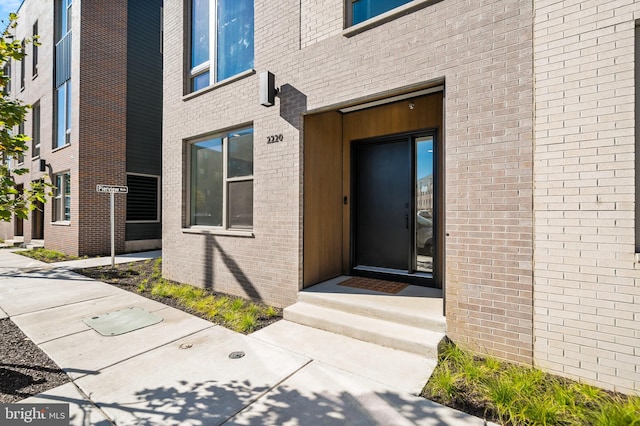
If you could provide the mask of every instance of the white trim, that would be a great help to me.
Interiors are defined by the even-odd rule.
[[[253,230],[249,231],[245,231],[233,229],[227,229],[215,227],[200,226],[196,225],[189,228],[183,228],[180,230],[184,233],[189,234],[218,235],[230,236],[243,237],[247,237],[254,238],[255,236]]]
[[[219,82],[217,82],[196,91],[193,91],[183,95],[182,100],[185,101],[189,100],[200,95],[224,86],[249,76],[255,74],[256,70],[252,68],[237,74]],[[191,83],[191,76],[190,81]]]

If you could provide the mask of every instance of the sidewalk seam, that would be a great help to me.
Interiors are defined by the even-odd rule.
[[[239,414],[246,410],[267,394],[280,385],[314,361],[315,360],[309,357],[309,360],[291,373],[283,378],[268,389],[267,389],[258,395],[253,399],[245,406],[240,409],[236,412],[217,425],[223,425],[228,422],[234,418]],[[286,350],[281,348],[279,349]]]

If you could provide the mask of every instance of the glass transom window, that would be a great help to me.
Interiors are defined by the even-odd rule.
[[[189,217],[191,226],[209,226],[227,229],[251,229],[253,225],[253,128],[248,128],[206,138],[189,143],[190,176],[189,203],[190,210]]]
[[[190,91],[196,91],[250,69],[254,67],[254,0],[191,0],[191,24]]]

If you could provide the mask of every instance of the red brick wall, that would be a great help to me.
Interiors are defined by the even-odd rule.
[[[126,185],[126,126],[127,0],[97,1],[82,1],[80,29],[79,112],[78,168],[79,232],[78,250],[84,254],[105,254],[110,252],[109,194],[96,193],[96,184]],[[116,215],[116,251],[124,251],[126,195],[118,193],[115,197]]]

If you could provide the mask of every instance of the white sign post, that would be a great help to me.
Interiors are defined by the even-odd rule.
[[[97,185],[96,189],[98,193],[110,193],[110,229],[111,251],[111,268],[113,269],[115,266],[115,224],[114,201],[114,193],[128,193],[128,186],[101,185]]]

